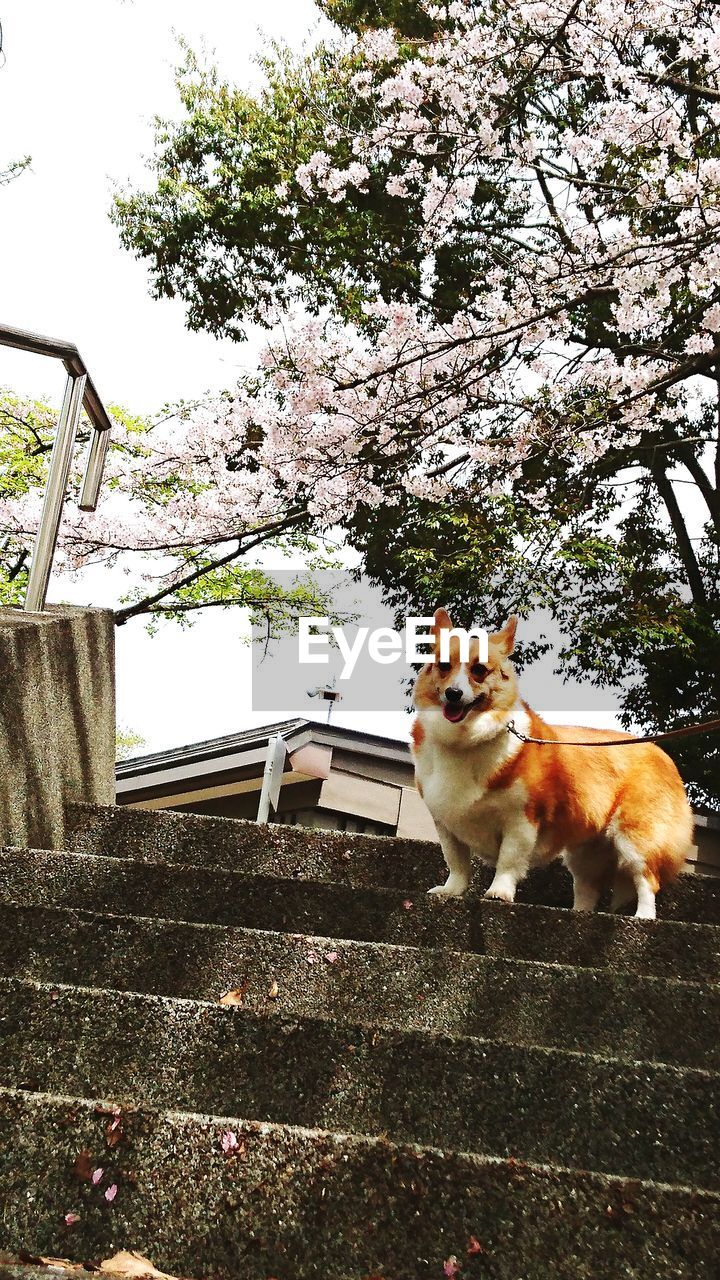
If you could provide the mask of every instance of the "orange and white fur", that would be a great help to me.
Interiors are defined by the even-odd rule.
[[[603,747],[554,744],[559,740],[624,739],[628,734],[547,724],[519,698],[516,673],[510,660],[518,621],[513,616],[500,631],[490,636],[487,664],[479,663],[479,642],[471,637],[468,663],[460,663],[458,637],[450,637],[450,663],[440,664],[439,635],[453,624],[442,608],[435,613],[435,659],[420,671],[413,696],[417,714],[412,733],[417,784],[434,820],[448,870],[447,882],[429,891],[442,898],[460,897],[468,887],[473,856],[495,867],[494,878],[485,896],[512,903],[518,884],[532,866],[545,865],[561,855],[574,878],[574,909],[592,911],[605,887],[613,886],[613,909],[637,899],[636,917],[654,919],[656,893],[680,872],[692,846],[693,818],[681,779],[673,761],[653,743]],[[553,739],[553,745],[525,744],[507,730],[510,720],[526,736]]]

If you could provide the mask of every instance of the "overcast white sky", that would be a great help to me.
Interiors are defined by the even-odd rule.
[[[322,20],[311,0],[265,0],[262,6],[224,0],[54,0],[7,0],[0,6],[6,62],[0,73],[0,165],[30,153],[32,169],[0,192],[0,316],[7,323],[75,341],[82,352],[104,399],[149,414],[165,402],[231,385],[240,368],[252,363],[253,350],[187,331],[181,304],[150,299],[144,267],[122,250],[108,216],[114,184],[143,182],[143,156],[152,152],[153,116],[177,112],[172,66],[178,59],[175,32],[196,47],[215,51],[219,65],[238,84],[258,82],[253,60],[266,34],[299,46]],[[248,653],[241,643],[243,613],[210,611],[185,633],[168,624],[151,640],[139,621],[118,630],[118,719],[141,734],[150,749],[196,741],[271,718],[250,713]],[[29,394],[60,399],[64,375],[54,363],[0,349],[0,383]],[[77,585],[55,580],[49,598],[111,605],[118,596],[118,578],[94,572]],[[400,715],[341,715],[337,721],[398,737],[407,735],[408,718]],[[319,715],[318,704],[308,702],[307,714]],[[605,716],[585,717],[586,721],[609,722]]]

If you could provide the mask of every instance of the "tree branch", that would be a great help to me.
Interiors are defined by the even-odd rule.
[[[664,460],[654,454],[650,469],[655,486],[666,507],[675,536],[678,553],[683,564],[693,601],[698,606],[704,609],[707,605],[707,597],[701,573],[674,490],[665,470]]]
[[[7,574],[7,580],[10,582],[16,579],[24,567],[27,561],[29,553],[25,548],[19,555],[15,563],[10,569]]]
[[[720,535],[720,496],[712,484],[699,460],[695,455],[691,447],[683,441],[680,453],[681,460],[693,479],[702,494],[709,511],[716,532]]]
[[[675,89],[679,92],[690,97],[695,97],[712,102],[720,102],[720,92],[693,82],[687,81],[675,76],[648,75],[644,77],[649,83],[656,85],[666,85]]]
[[[241,537],[232,551],[209,564],[200,566],[178,581],[168,584],[153,595],[147,597],[115,612],[115,622],[117,626],[123,625],[133,617],[154,611],[154,607],[177,590],[189,586],[205,577],[217,569],[229,564],[281,532],[304,519],[306,514],[303,510],[289,515],[283,522],[277,522],[246,542]]]

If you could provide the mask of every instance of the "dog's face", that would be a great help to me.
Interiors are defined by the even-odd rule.
[[[484,723],[501,718],[515,704],[517,697],[517,679],[509,657],[513,650],[517,621],[516,617],[511,617],[501,630],[488,636],[488,661],[481,662],[478,639],[471,637],[468,662],[461,662],[459,637],[450,636],[449,662],[440,661],[440,635],[443,630],[452,630],[452,623],[445,609],[438,609],[434,616],[435,651],[433,660],[422,669],[417,679],[414,692],[414,701],[418,711],[435,711],[437,720],[447,727],[442,736],[448,738],[454,734],[467,734],[474,728],[479,730],[481,719]]]

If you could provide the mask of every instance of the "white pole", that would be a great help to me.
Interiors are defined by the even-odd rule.
[[[282,779],[287,748],[284,740],[280,734],[269,737],[257,818],[258,824],[266,824],[269,819],[270,808],[276,810],[282,783]]]

